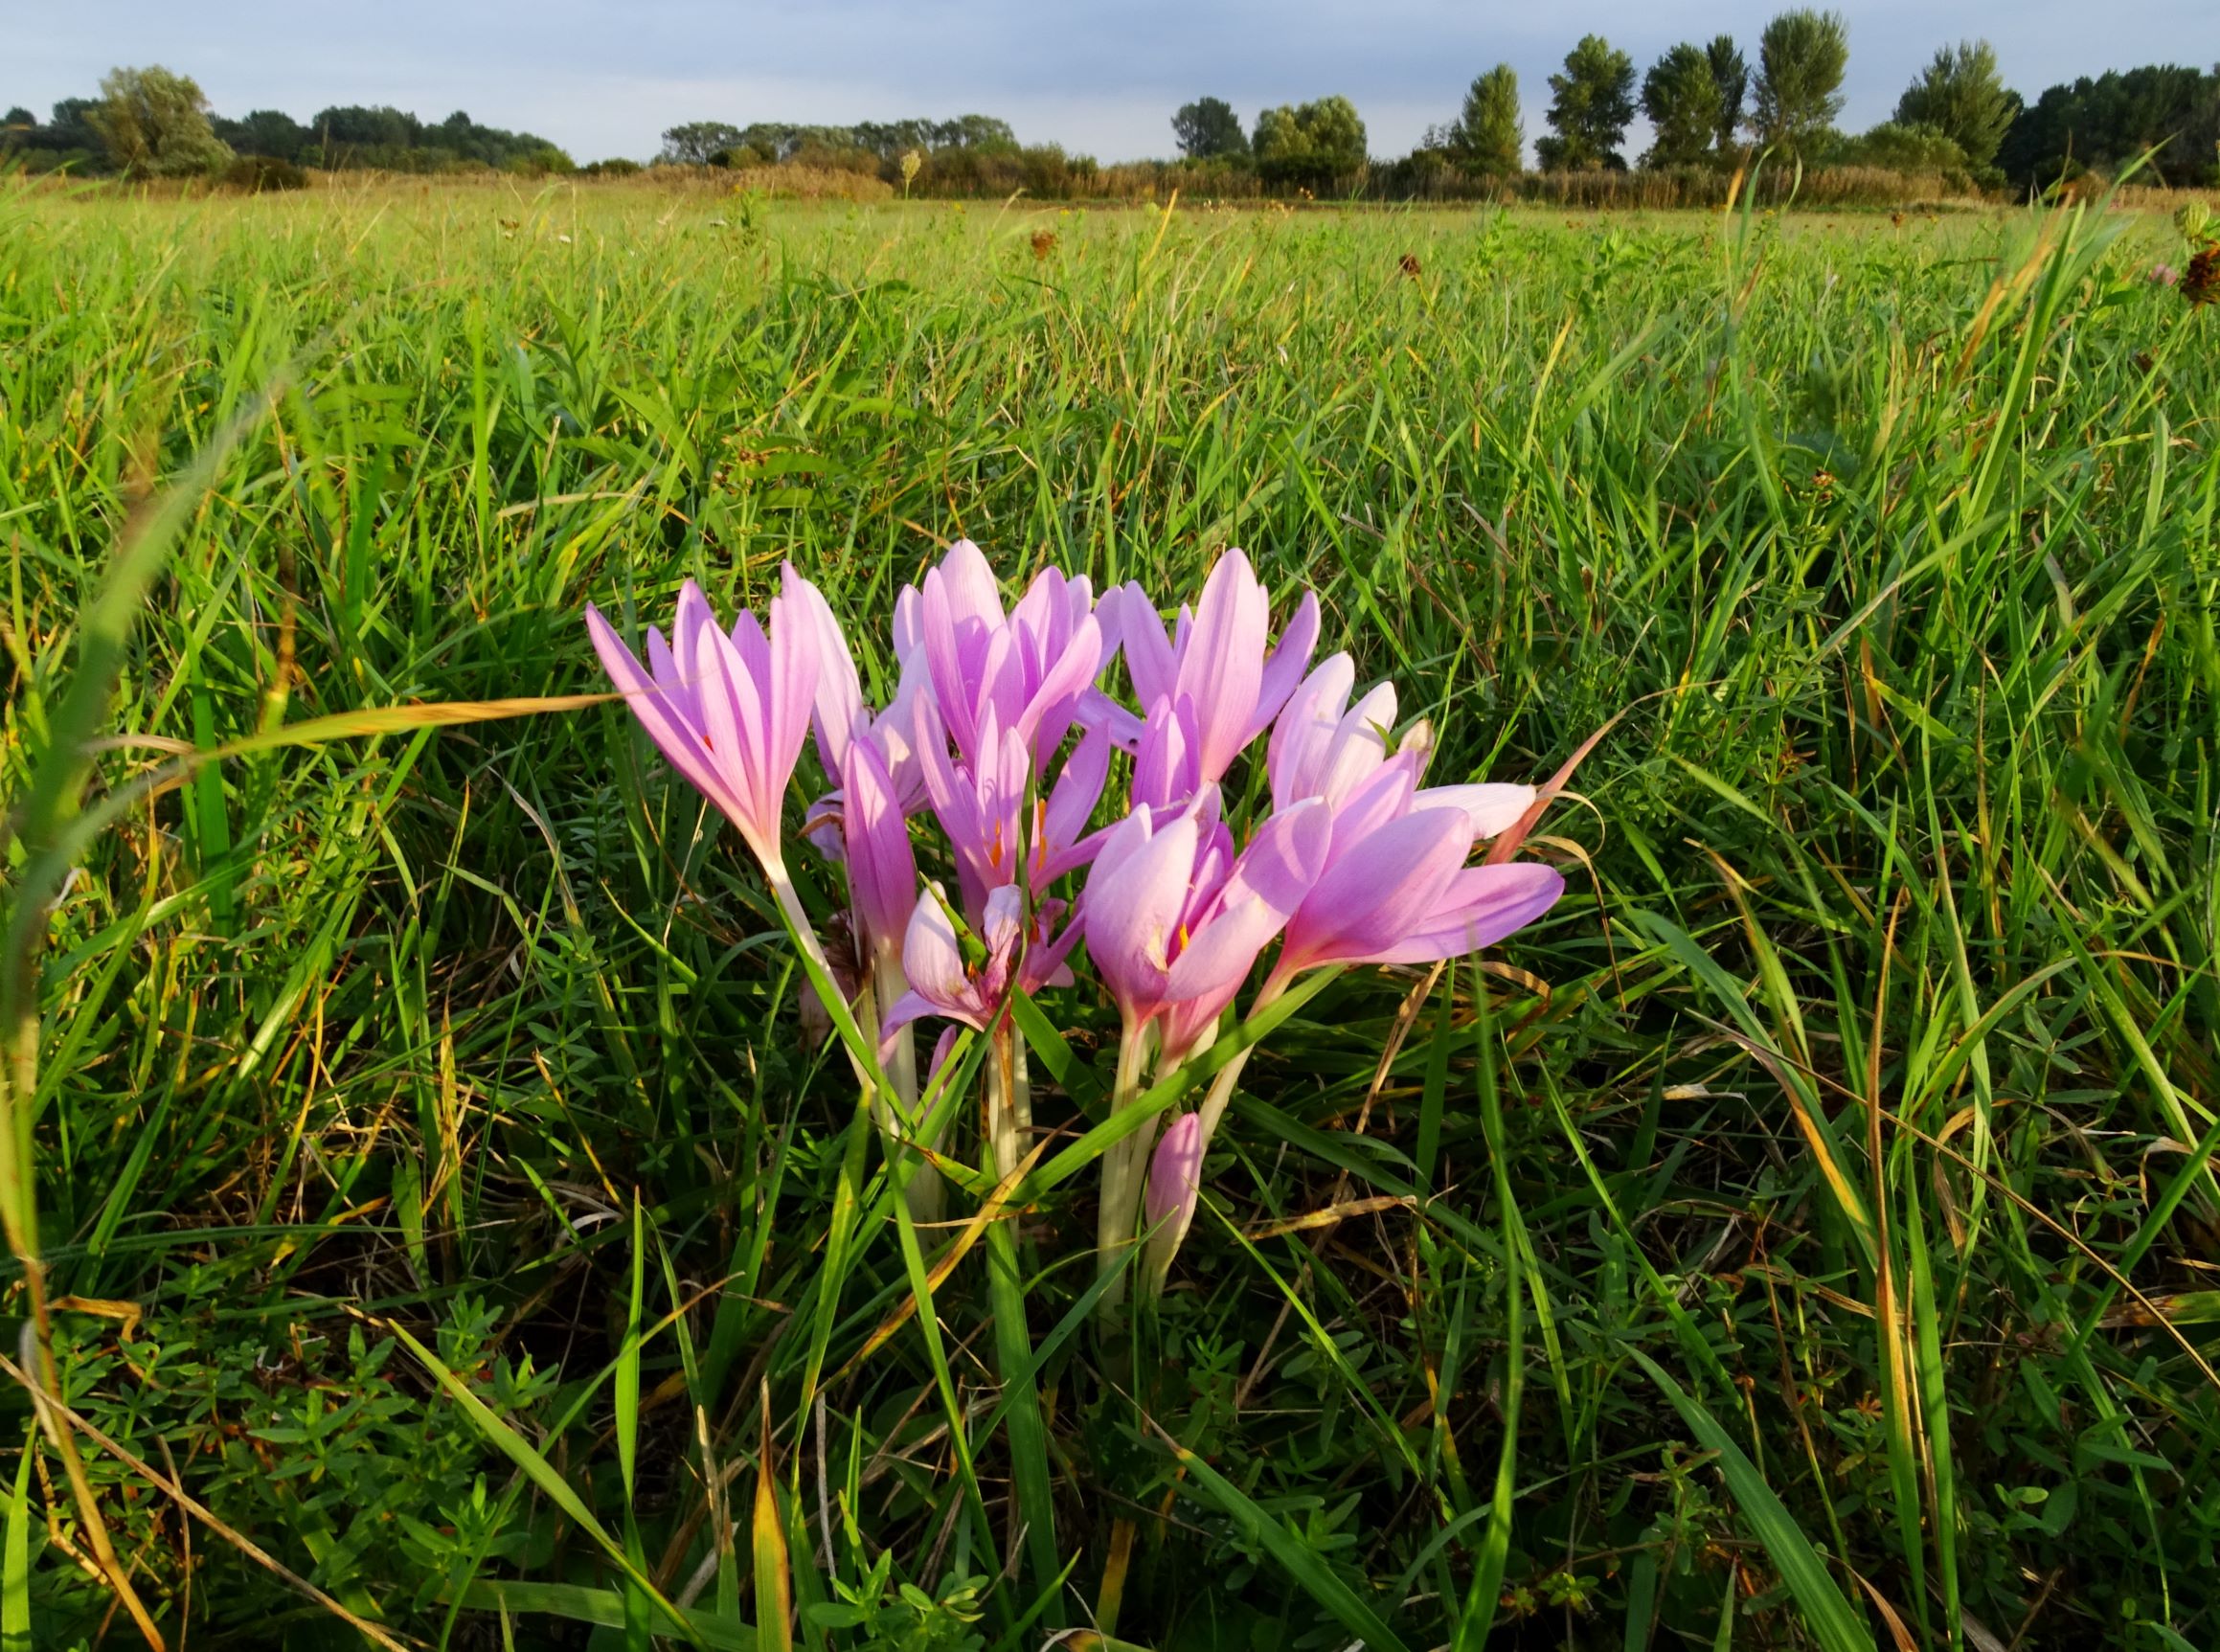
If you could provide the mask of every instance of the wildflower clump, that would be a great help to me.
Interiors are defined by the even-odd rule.
[[[1423,717],[1398,728],[1394,685],[1359,686],[1348,653],[1314,660],[1323,616],[1307,589],[1280,615],[1244,554],[1230,550],[1170,621],[1138,583],[1103,590],[1047,567],[1010,606],[979,548],[962,540],[894,601],[888,646],[894,687],[881,705],[867,701],[849,639],[816,586],[787,566],[763,623],[745,611],[728,628],[691,580],[680,590],[670,632],[646,631],[644,663],[590,606],[586,622],[605,669],[656,746],[734,825],[761,868],[872,1104],[914,1215],[931,1220],[943,1209],[942,1165],[970,1161],[949,1143],[955,1086],[978,1074],[984,1154],[1006,1185],[1038,1158],[1018,1004],[1049,989],[1093,991],[1118,1011],[1118,1052],[1099,1155],[1097,1247],[1105,1307],[1121,1300],[1133,1262],[1146,1291],[1161,1286],[1198,1204],[1203,1160],[1255,1043],[1238,1027],[1290,998],[1350,967],[1431,962],[1488,946],[1545,915],[1563,892],[1558,871],[1516,853],[1558,784],[1424,784],[1436,736]],[[798,835],[847,894],[843,923],[855,968],[835,974],[789,870],[785,796],[810,744],[823,781]],[[917,1022],[946,1023],[921,1080],[912,1038]]]

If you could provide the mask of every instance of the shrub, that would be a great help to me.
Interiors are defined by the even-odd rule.
[[[501,170],[512,175],[537,177],[553,174],[569,174],[577,170],[576,166],[567,152],[553,145],[542,145],[510,155],[502,165]]]
[[[281,158],[263,155],[242,154],[234,157],[221,173],[220,181],[224,188],[249,193],[295,191],[306,188],[309,183],[308,173],[299,166]]]
[[[891,199],[896,192],[881,178],[844,169],[826,169],[790,163],[777,166],[752,166],[733,170],[727,182],[731,192],[752,193],[774,199],[874,201]]]
[[[638,175],[644,169],[641,163],[622,156],[593,162],[580,169],[581,175],[599,178],[628,178]]]

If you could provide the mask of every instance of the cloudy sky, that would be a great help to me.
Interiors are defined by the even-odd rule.
[[[486,124],[539,132],[581,159],[653,153],[662,127],[691,119],[824,121],[984,112],[1008,119],[1024,142],[1054,141],[1107,160],[1170,153],[1169,112],[1198,93],[1224,96],[1249,120],[1260,106],[1340,92],[1358,103],[1376,155],[1407,150],[1429,123],[1452,119],[1471,77],[1499,59],[1520,72],[1529,141],[1541,128],[1548,75],[1579,34],[1600,31],[1643,67],[1673,41],[1733,32],[1755,60],[1756,33],[1781,0],[1661,0],[1574,8],[1491,0],[387,0],[375,7],[306,7],[297,0],[107,0],[76,5],[0,4],[0,107],[89,94],[111,65],[159,63],[195,76],[220,113],[276,106],[304,119],[330,103],[392,103],[434,121],[460,107]],[[1857,128],[1887,117],[1902,86],[1942,42],[1975,34],[1994,41],[2007,81],[2030,96],[2055,80],[2142,62],[2220,59],[2211,0],[1839,0],[1852,32],[1846,124]]]

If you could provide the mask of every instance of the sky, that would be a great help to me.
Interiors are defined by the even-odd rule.
[[[383,0],[375,7],[306,7],[297,0],[107,0],[72,7],[0,0],[0,107],[91,95],[109,67],[156,63],[195,77],[219,114],[278,107],[303,120],[332,103],[389,103],[435,121],[459,108],[487,124],[539,133],[579,159],[652,155],[663,127],[689,120],[846,122],[979,112],[1007,118],[1024,143],[1053,142],[1106,161],[1172,154],[1169,114],[1196,95],[1223,96],[1251,123],[1260,107],[1343,93],[1358,105],[1375,156],[1407,152],[1429,124],[1452,121],[1470,79],[1499,60],[1519,71],[1529,144],[1544,128],[1548,76],[1579,34],[1597,31],[1643,68],[1673,42],[1733,33],[1755,64],[1757,34],[1781,0],[1667,0],[1582,8],[1486,0]],[[2083,0],[1841,0],[1852,41],[1843,125],[1854,130],[1888,118],[1902,88],[1941,44],[1973,35],[1994,42],[2005,80],[2031,98],[2054,81],[2145,62],[2220,60],[2213,0],[2118,0],[2094,10]]]

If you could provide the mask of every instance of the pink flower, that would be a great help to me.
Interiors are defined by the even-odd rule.
[[[1199,1114],[1185,1113],[1167,1127],[1153,1154],[1144,1197],[1145,1225],[1159,1232],[1183,1233],[1191,1218],[1199,1191],[1199,1179],[1204,1146]]]
[[[1416,780],[1432,748],[1432,731],[1421,721],[1407,732],[1392,756],[1387,742],[1397,713],[1393,685],[1382,682],[1350,708],[1355,668],[1345,652],[1325,660],[1296,690],[1273,728],[1266,759],[1275,803],[1282,809],[1306,797],[1320,797],[1337,810],[1391,764]],[[1410,801],[1413,808],[1453,803],[1469,813],[1477,838],[1491,838],[1509,828],[1537,798],[1535,788],[1524,784],[1476,783],[1418,789]]]
[[[947,735],[934,697],[921,697],[915,706],[916,734],[927,795],[955,858],[963,908],[975,923],[983,920],[987,893],[1014,881],[1022,849],[1024,807],[1031,768],[1023,736],[1014,729],[1004,729],[991,703],[973,736],[974,756],[969,762],[950,760]]]
[[[1110,832],[1095,861],[1082,909],[1090,958],[1119,1005],[1129,1037],[1162,1016],[1164,1053],[1168,1062],[1183,1058],[1238,991],[1255,961],[1300,904],[1324,865],[1331,826],[1325,806],[1312,800],[1267,819],[1247,850],[1235,856],[1231,835],[1216,816],[1216,788],[1209,787],[1187,809],[1158,830],[1145,808],[1138,808]]]
[[[1014,885],[1003,885],[985,896],[984,920],[973,939],[977,959],[968,959],[940,885],[932,884],[924,897],[917,900],[905,938],[902,965],[911,988],[889,1007],[881,1026],[883,1047],[902,1026],[933,1013],[985,1031],[1003,1009],[1013,979],[1030,994],[1045,985],[1071,984],[1063,961],[1078,937],[1076,923],[1054,941],[1047,938],[1064,903],[1052,901],[1036,907],[1032,937],[1026,935],[1023,893]]]
[[[917,872],[908,826],[900,809],[894,782],[876,746],[866,738],[849,742],[840,773],[843,794],[842,833],[854,925],[859,948],[867,955],[881,951],[898,957],[917,901]]]
[[[924,804],[922,779],[914,746],[914,702],[924,687],[925,672],[921,648],[895,654],[902,668],[895,698],[883,712],[873,713],[863,698],[859,674],[847,637],[821,593],[789,565],[782,567],[782,593],[798,622],[814,635],[820,668],[813,700],[812,720],[818,755],[827,777],[839,781],[851,739],[870,739],[878,749],[906,814],[916,814]],[[837,791],[812,810],[837,816],[840,795]]]
[[[1014,611],[1005,618],[990,569],[975,545],[960,539],[924,579],[917,600],[907,613],[897,609],[897,649],[910,633],[919,645],[941,719],[964,761],[993,760],[980,743],[990,712],[1000,730],[1016,732],[1035,763],[1044,762],[1058,746],[1076,714],[1079,700],[1106,661],[1104,630],[1094,615],[1091,584],[1050,568],[1039,575]]]
[[[670,644],[653,627],[647,632],[647,670],[625,646],[595,607],[587,606],[587,625],[603,668],[659,748],[677,769],[734,822],[766,869],[782,869],[781,820],[783,798],[808,730],[820,667],[820,642],[812,623],[780,598],[771,599],[769,636],[750,612],[742,611],[729,634],[717,623],[699,587],[690,579],[681,588]]]
[[[1001,725],[998,708],[988,703],[976,738],[977,758],[969,765],[950,758],[946,735],[932,699],[919,699],[915,710],[917,740],[927,795],[955,857],[965,912],[979,918],[987,891],[1013,880],[1022,855],[1032,891],[1044,893],[1056,878],[1091,860],[1103,836],[1086,830],[1108,775],[1110,744],[1106,731],[1098,728],[1083,735],[1045,798],[1036,794],[1030,833],[1024,806],[1033,774],[1025,739],[1018,730]]]
[[[1318,636],[1321,616],[1315,595],[1307,591],[1267,659],[1268,600],[1242,552],[1233,549],[1218,560],[1192,613],[1181,610],[1175,638],[1168,635],[1151,601],[1136,583],[1121,588],[1118,610],[1127,668],[1138,700],[1154,721],[1159,706],[1182,707],[1190,726],[1197,786],[1220,780],[1242,750],[1271,724],[1303,676]]]
[[[1303,969],[1336,963],[1406,963],[1439,960],[1488,945],[1546,914],[1563,891],[1563,878],[1552,868],[1533,862],[1466,868],[1475,838],[1472,814],[1454,803],[1413,808],[1407,779],[1391,772],[1335,819],[1329,862],[1287,922],[1284,944],[1271,980],[1280,985]]]

